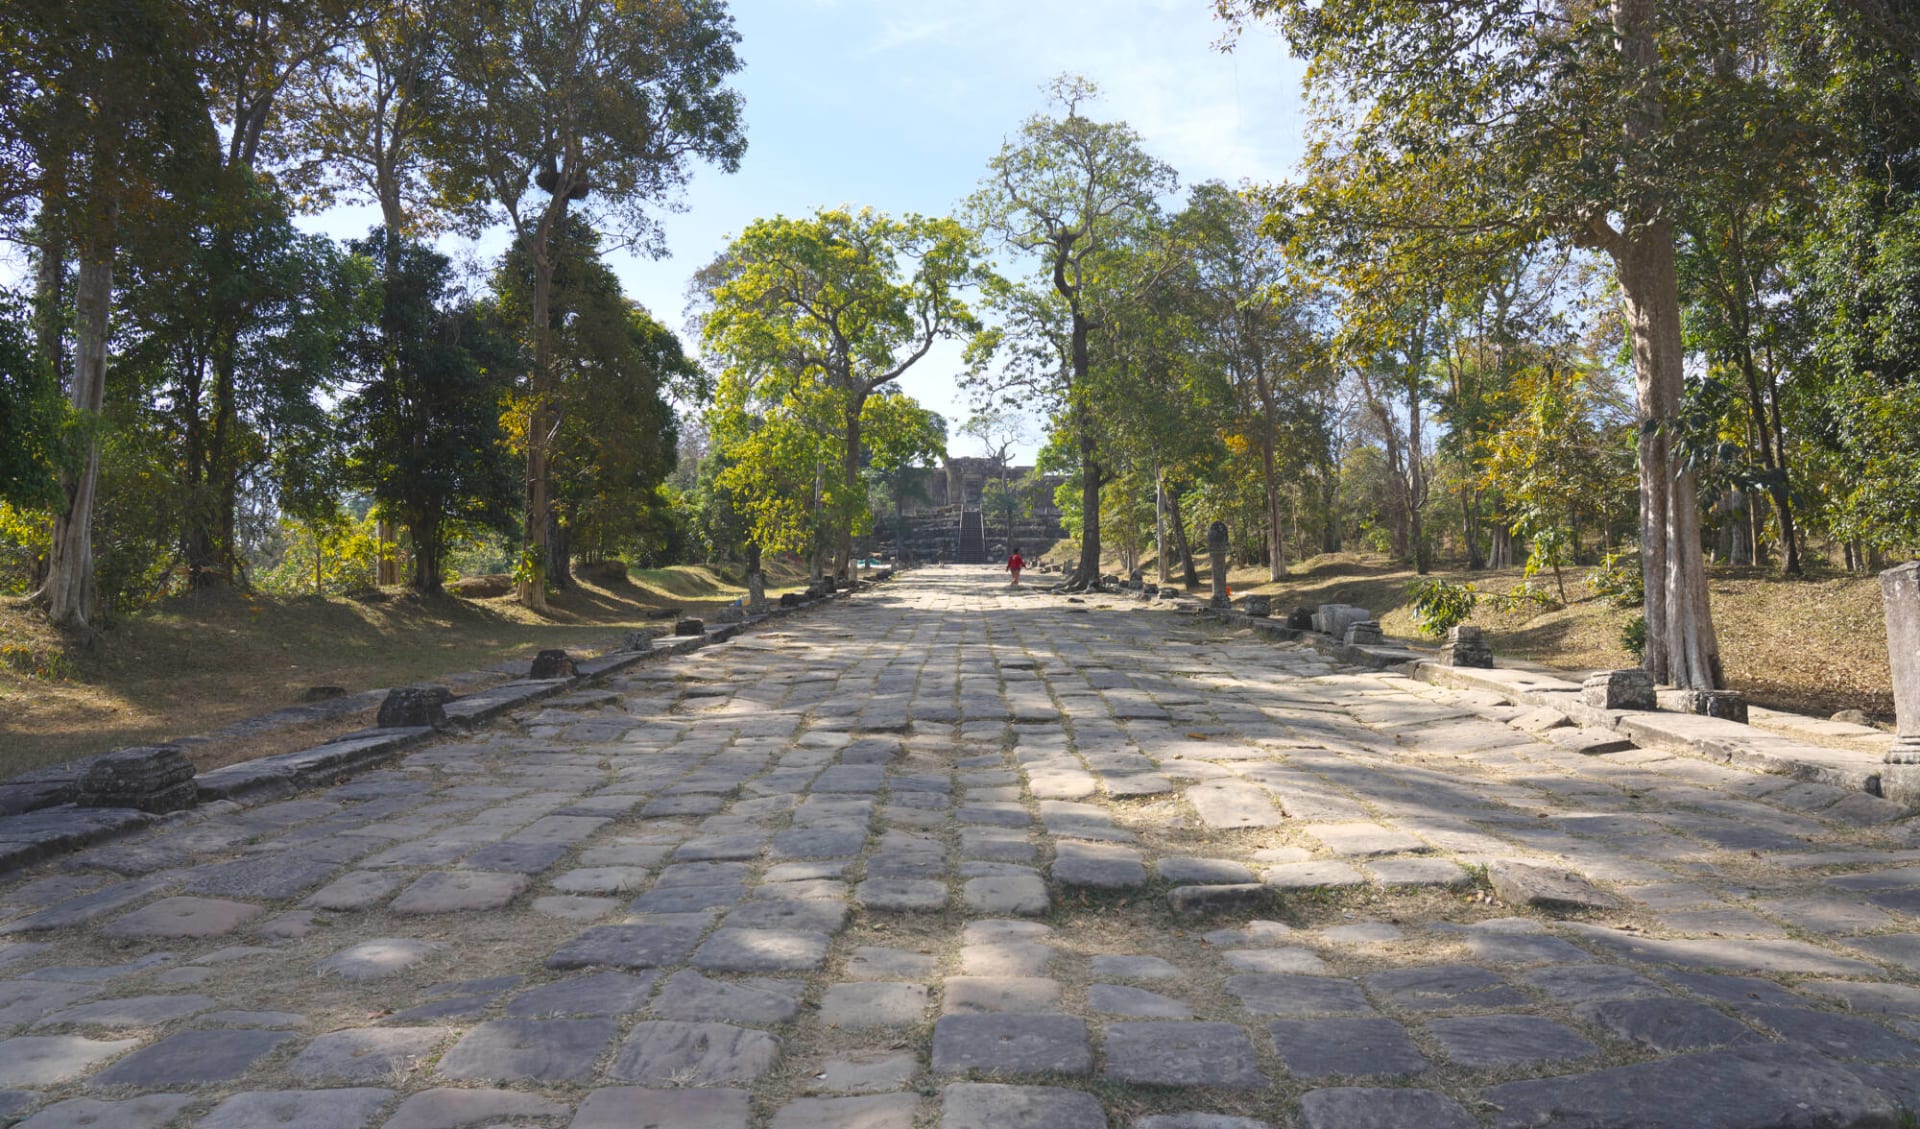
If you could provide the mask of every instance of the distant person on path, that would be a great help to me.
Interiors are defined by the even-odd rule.
[[[1014,547],[1005,567],[1012,575],[1011,586],[1019,586],[1020,571],[1027,565],[1023,559],[1018,548]]]

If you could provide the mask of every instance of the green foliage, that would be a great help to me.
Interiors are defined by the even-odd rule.
[[[1531,580],[1526,580],[1503,593],[1486,595],[1487,602],[1501,612],[1519,615],[1554,609],[1564,601]]]
[[[371,511],[357,519],[338,509],[331,515],[312,514],[305,520],[283,519],[280,525],[285,547],[275,564],[256,576],[256,583],[267,591],[288,594],[342,594],[369,589],[375,584],[381,548],[377,533],[377,523]]]
[[[412,541],[414,588],[436,591],[444,577],[444,533],[452,522],[504,527],[517,489],[500,421],[505,393],[516,374],[517,358],[497,318],[454,292],[451,261],[422,244],[402,241],[379,230],[353,248],[380,266],[378,318],[362,323],[349,345],[360,387],[341,404],[347,483],[367,493],[381,510],[406,526]],[[323,486],[312,506],[290,507],[296,515],[311,508],[322,522],[337,508],[336,492]]]
[[[1644,577],[1637,551],[1621,549],[1609,551],[1602,556],[1596,566],[1586,574],[1586,583],[1593,593],[1606,599],[1613,607],[1628,608],[1641,606],[1644,602]]]
[[[1638,661],[1644,658],[1647,642],[1647,622],[1644,615],[1635,615],[1623,625],[1619,638],[1620,645]]]
[[[0,502],[24,508],[49,508],[61,502],[56,472],[61,459],[61,439],[66,411],[50,361],[36,354],[27,334],[27,306],[14,295],[0,289]]]
[[[1449,630],[1470,618],[1480,596],[1471,583],[1455,584],[1436,577],[1430,577],[1415,582],[1408,587],[1408,594],[1417,625],[1424,634],[1434,638],[1445,638]]]

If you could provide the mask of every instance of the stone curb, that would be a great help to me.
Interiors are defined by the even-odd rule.
[[[430,727],[363,729],[313,747],[242,762],[195,776],[199,804],[226,804],[228,810],[284,799],[303,790],[395,759],[399,754],[441,735]],[[891,571],[850,590],[838,591],[792,607],[769,606],[765,614],[711,628],[699,636],[657,636],[648,652],[614,652],[577,662],[575,677],[545,680],[520,679],[475,692],[447,703],[446,714],[460,729],[475,728],[526,705],[583,687],[649,661],[663,661],[735,638],[747,629],[866,591],[895,574]],[[90,847],[167,821],[193,821],[210,813],[194,810],[161,816],[125,808],[95,808],[63,803],[0,816],[0,877],[55,856]],[[42,772],[21,779],[54,788],[68,775]]]
[[[1556,709],[1580,727],[1611,729],[1640,747],[1691,756],[1773,775],[1880,796],[1882,757],[1877,754],[1817,746],[1746,724],[1680,712],[1607,710],[1585,704],[1580,683],[1535,671],[1498,667],[1489,669],[1446,666],[1419,652],[1390,645],[1346,645],[1323,634],[1236,612],[1204,608],[1199,614],[1236,627],[1251,627],[1283,640],[1308,643],[1321,652],[1349,664],[1396,671],[1430,684],[1496,693],[1514,704]]]

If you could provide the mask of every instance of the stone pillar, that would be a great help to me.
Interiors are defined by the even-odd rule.
[[[1230,608],[1227,578],[1227,554],[1229,546],[1229,531],[1223,522],[1216,521],[1208,529],[1207,542],[1211,563],[1212,594],[1209,607],[1220,609]]]
[[[766,607],[764,576],[762,572],[756,570],[748,575],[748,602],[747,609],[749,614],[756,615],[764,614]]]
[[[1881,791],[1885,797],[1920,808],[1920,560],[1890,569],[1880,574],[1897,724],[1895,739],[1885,758]]]
[[[1442,648],[1442,663],[1447,666],[1467,668],[1492,668],[1493,662],[1490,647],[1485,641],[1482,629],[1478,626],[1462,624],[1450,628],[1448,643]]]

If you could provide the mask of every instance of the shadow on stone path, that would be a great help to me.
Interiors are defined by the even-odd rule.
[[[1337,668],[1313,652],[1131,603],[1009,591],[993,570],[929,568],[803,620],[617,678],[602,692],[412,752],[390,770],[251,810],[219,810],[53,863],[0,888],[0,1114],[29,1125],[450,1129],[466,1125],[823,1129],[1144,1129],[1890,1126],[1920,1102],[1920,856],[1907,823],[1855,827],[1831,789],[1638,750],[1585,757],[1511,726],[1525,711],[1399,677]],[[1558,891],[1590,906],[1562,917],[1527,902]]]

